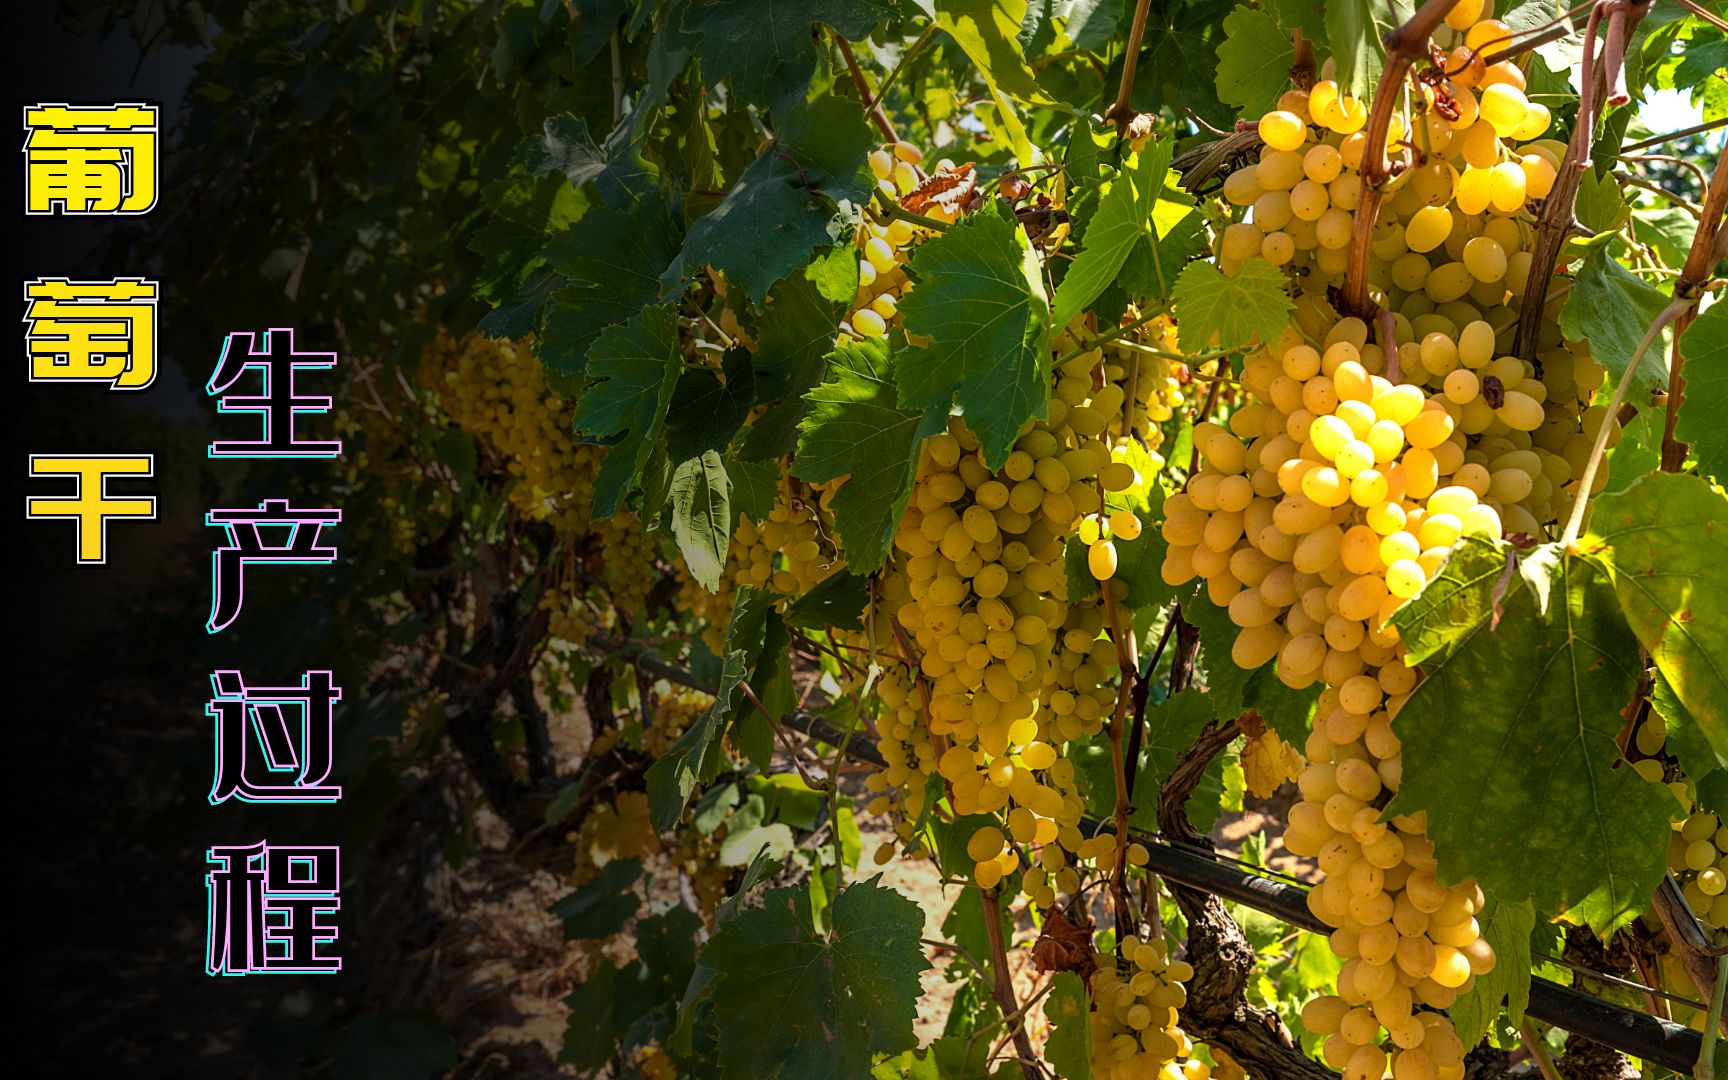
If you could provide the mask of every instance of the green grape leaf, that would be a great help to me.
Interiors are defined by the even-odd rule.
[[[723,450],[742,427],[755,401],[755,381],[752,354],[745,348],[733,348],[725,354],[721,370],[688,368],[683,371],[674,390],[666,418],[665,436],[668,458],[681,463],[709,451]]]
[[[1093,52],[1102,52],[1120,34],[1123,21],[1128,10],[1125,5],[1114,3],[1109,0],[1069,0],[1063,31],[1076,47]]]
[[[1090,305],[1114,281],[1132,249],[1144,238],[1148,218],[1137,210],[1139,202],[1132,176],[1125,167],[1101,184],[1096,210],[1087,223],[1083,236],[1083,247],[1068,267],[1057,290],[1052,326],[1066,328],[1075,316]]]
[[[999,1074],[989,1068],[990,1047],[987,1039],[962,1037],[956,1033],[935,1040],[927,1046],[882,1061],[873,1068],[871,1075],[874,1080],[986,1080]],[[968,980],[957,993],[950,1019],[964,1014],[965,1005],[963,1000],[972,990],[974,984]]]
[[[1043,1008],[1046,1020],[1054,1027],[1045,1046],[1044,1057],[1057,1075],[1068,1080],[1090,1080],[1092,1075],[1088,993],[1084,981],[1072,971],[1061,971],[1053,977],[1051,991],[1045,1000]]]
[[[878,22],[893,15],[893,5],[882,0],[807,0],[784,3],[743,4],[730,0],[691,0],[683,14],[682,29],[688,34],[701,35],[696,48],[706,83],[711,87],[726,80],[735,101],[769,107],[801,97],[815,72],[820,39],[814,27],[818,22],[831,27],[847,38],[864,38]]]
[[[1046,416],[1049,390],[1049,306],[1037,257],[1022,228],[1003,203],[995,202],[916,248],[909,270],[919,283],[899,304],[907,334],[930,339],[930,344],[901,354],[894,365],[902,407],[944,411],[953,397],[972,432],[979,438],[987,467],[1000,468],[1026,420]]]
[[[1497,627],[1489,613],[1460,635],[1446,655],[1429,657],[1425,678],[1398,714],[1398,730],[1403,742],[1403,782],[1389,813],[1427,812],[1428,831],[1448,880],[1476,879],[1484,889],[1511,903],[1531,898],[1542,912],[1564,912],[1604,936],[1641,913],[1664,872],[1669,794],[1621,765],[1615,737],[1625,723],[1621,711],[1637,686],[1637,642],[1619,610],[1606,570],[1592,558],[1565,555],[1554,546],[1524,561],[1507,585]],[[1456,599],[1422,593],[1405,606],[1419,617],[1428,604],[1454,604]],[[1499,576],[1481,579],[1475,588],[1492,594]],[[1488,613],[1494,602],[1478,599],[1468,609]]]
[[[1632,228],[1637,241],[1654,249],[1665,266],[1676,267],[1682,265],[1688,253],[1697,220],[1682,208],[1666,205],[1635,208],[1632,214]]]
[[[1224,35],[1217,47],[1216,87],[1219,100],[1254,116],[1272,108],[1290,80],[1289,71],[1294,59],[1294,49],[1290,39],[1279,27],[1275,19],[1265,11],[1239,6],[1223,20]]]
[[[810,410],[802,422],[793,472],[811,484],[848,477],[830,504],[848,565],[857,573],[871,573],[885,564],[893,534],[909,502],[922,439],[945,428],[945,410],[911,411],[897,406],[893,372],[901,358],[892,358],[882,342],[845,343],[830,356],[829,379],[805,396]]]
[[[1618,184],[1610,174],[1598,174],[1594,169],[1585,171],[1580,181],[1575,213],[1578,221],[1594,233],[1601,234],[1618,230],[1626,221],[1626,207]]]
[[[1609,564],[1624,615],[1683,706],[1714,749],[1719,764],[1728,766],[1728,500],[1697,476],[1658,472],[1646,475],[1621,492],[1599,494],[1591,511],[1588,542],[1604,544],[1601,556]]]
[[[1701,470],[1721,482],[1728,482],[1728,426],[1720,421],[1728,412],[1728,305],[1718,302],[1707,309],[1687,328],[1679,341],[1686,361],[1684,369],[1686,385],[1675,430],[1676,438],[1689,444]]]
[[[787,609],[786,620],[789,625],[809,629],[819,629],[831,626],[842,629],[855,629],[860,625],[869,597],[869,578],[853,574],[842,567],[797,599]]]
[[[770,289],[787,275],[811,262],[811,253],[841,240],[844,222],[835,205],[839,201],[858,203],[873,187],[866,159],[873,142],[873,132],[856,118],[857,103],[838,97],[827,96],[780,111],[774,140],[743,172],[721,203],[689,228],[680,257],[681,272],[691,272],[704,265],[723,271],[731,285],[741,288],[758,309],[763,307]]]
[[[1215,48],[1223,16],[1234,7],[1233,0],[1198,0],[1188,4],[1153,5],[1149,10],[1131,100],[1135,111],[1158,111],[1165,107],[1180,116],[1191,110],[1217,127],[1231,123],[1232,110],[1217,99],[1214,71],[1216,64]],[[1112,85],[1120,78],[1122,63],[1119,58],[1106,75]]]
[[[1215,266],[1206,262],[1190,263],[1178,276],[1175,289],[1175,313],[1179,320],[1179,334],[1185,351],[1194,352],[1210,349],[1239,350],[1254,341],[1273,342],[1281,335],[1294,306],[1285,290],[1286,276],[1280,269],[1257,259],[1244,263],[1232,277],[1225,277]]]
[[[545,249],[546,261],[570,282],[553,294],[539,342],[540,358],[550,370],[563,374],[581,373],[586,367],[587,349],[605,327],[625,322],[659,297],[659,277],[675,257],[679,246],[678,227],[658,197],[640,200],[621,210],[603,206],[591,207],[574,225],[553,234]]]
[[[1574,284],[1559,318],[1562,331],[1569,340],[1589,340],[1592,357],[1617,381],[1624,373],[1640,340],[1668,304],[1668,297],[1619,264],[1603,246],[1592,251],[1575,270]],[[1661,341],[1656,341],[1644,352],[1630,400],[1640,400],[1648,390],[1667,387],[1668,375]]]
[[[658,169],[640,155],[642,133],[637,118],[630,117],[611,132],[602,146],[595,143],[584,119],[568,113],[545,119],[542,137],[526,139],[518,148],[518,159],[537,176],[563,175],[578,190],[592,182],[608,206],[619,206],[652,193],[658,187]]]
[[[1656,409],[1641,409],[1623,425],[1619,441],[1605,453],[1605,462],[1608,474],[1604,491],[1621,491],[1643,476],[1660,467],[1664,422],[1664,414]]]
[[[1166,300],[1172,296],[1180,271],[1205,245],[1205,220],[1184,191],[1167,186],[1151,209],[1152,232],[1132,249],[1123,267],[1120,282],[1131,293],[1148,301]]]
[[[743,651],[729,651],[722,661],[722,672],[716,700],[649,769],[646,776],[651,818],[656,829],[666,832],[677,824],[699,784],[712,779],[723,769],[725,758],[722,738],[737,686],[746,676],[748,669]]]
[[[747,461],[734,454],[727,454],[723,456],[732,488],[732,507],[734,514],[734,528],[738,515],[748,515],[754,523],[766,522],[778,495],[781,474],[773,464]]]
[[[1340,89],[1346,94],[1366,99],[1380,76],[1384,60],[1381,32],[1375,21],[1376,4],[1369,0],[1327,0],[1325,7],[1326,40],[1330,46]],[[1394,21],[1402,22],[1405,14],[1398,14]]]
[[[1133,160],[1100,185],[1100,198],[1083,234],[1084,247],[1069,266],[1057,291],[1052,328],[1066,328],[1074,316],[1092,304],[1116,278],[1129,258],[1137,250],[1149,251],[1156,266],[1162,267],[1158,249],[1161,238],[1168,236],[1175,226],[1194,211],[1191,206],[1163,197],[1173,143],[1168,140],[1148,144]]]
[[[1312,0],[1274,0],[1268,5],[1276,14],[1279,25],[1288,29],[1302,28],[1311,39],[1322,39],[1325,33],[1324,6]]]
[[[718,591],[726,561],[732,529],[729,480],[720,455],[712,449],[682,462],[673,474],[670,491],[671,531],[692,578],[706,590]]]
[[[573,425],[578,433],[598,438],[615,438],[602,463],[594,482],[594,512],[597,518],[610,517],[621,505],[628,490],[640,474],[664,424],[666,412],[682,369],[677,313],[668,307],[647,307],[623,325],[612,327],[599,336],[590,349],[589,373],[596,381],[578,401]]]
[[[595,878],[549,906],[548,911],[562,921],[565,940],[588,940],[606,938],[620,931],[641,907],[641,898],[634,888],[642,873],[642,864],[640,859],[615,859],[604,866]]]
[[[1289,687],[1277,677],[1275,660],[1249,672],[1235,665],[1231,652],[1238,630],[1225,608],[1214,605],[1203,588],[1180,598],[1182,616],[1200,631],[1200,666],[1206,676],[1206,686],[1213,714],[1232,719],[1253,708],[1284,741],[1300,748],[1305,742],[1319,692],[1318,685],[1299,690]]]
[[[1410,664],[1420,664],[1435,656],[1444,657],[1490,615],[1495,603],[1493,585],[1511,573],[1506,562],[1508,547],[1477,535],[1463,539],[1450,553],[1437,576],[1422,589],[1420,602],[1405,605],[1393,617]]]
[[[547,235],[579,221],[588,202],[582,194],[554,178],[539,179],[519,174],[487,184],[481,196],[491,212],[491,220],[476,230],[468,246],[486,261],[471,290],[476,297],[499,306],[514,298],[534,270],[544,264]]]
[[[1047,106],[1057,104],[1040,86],[1022,51],[1020,37],[1028,6],[1027,0],[935,0],[935,24],[953,38],[988,81],[1022,102]]]
[[[1534,908],[1530,902],[1509,903],[1494,899],[1485,913],[1479,916],[1482,935],[1493,949],[1497,963],[1492,971],[1477,978],[1469,991],[1459,996],[1450,1011],[1456,1025],[1456,1032],[1466,1047],[1474,1047],[1487,1034],[1503,1007],[1511,1024],[1521,1024],[1529,1001],[1531,970],[1530,938],[1535,922]]]
[[[845,887],[831,905],[831,931],[825,938],[814,933],[808,891],[799,885],[767,892],[761,908],[742,912],[717,930],[701,954],[701,962],[720,976],[712,1008],[722,1075],[743,1077],[806,1076],[861,1078],[870,1076],[873,1055],[899,1053],[915,1046],[914,1022],[921,991],[918,975],[929,967],[919,940],[925,919],[916,904],[880,883],[880,876]]]
[[[839,302],[825,294],[820,273],[813,278],[811,271],[834,261],[825,257],[801,274],[790,275],[777,286],[757,326],[755,355],[757,396],[760,400],[779,402],[752,422],[742,452],[750,460],[784,457],[792,452],[797,438],[797,425],[807,411],[804,395],[821,382],[826,369],[826,356],[833,348],[840,321],[856,291],[856,280]],[[854,248],[840,243],[832,250],[851,266],[855,280],[857,260]]]
[[[1676,759],[1680,768],[1696,787],[1699,806],[1704,809],[1720,812],[1728,811],[1728,772],[1700,726],[1681,703],[1667,680],[1658,669],[1653,675],[1649,701],[1652,710],[1659,715],[1665,726],[1664,750]]]
[[[713,703],[649,769],[646,777],[651,817],[657,830],[667,831],[678,823],[698,785],[713,780],[728,766],[723,737],[738,712],[740,695],[738,687],[747,678],[762,675],[761,661],[768,639],[773,596],[748,585],[738,587],[726,634],[720,674]]]

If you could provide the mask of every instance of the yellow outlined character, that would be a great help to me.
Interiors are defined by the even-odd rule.
[[[26,215],[142,215],[155,207],[158,190],[158,109],[152,104],[75,105],[44,103],[24,108],[26,192]]]
[[[31,496],[26,499],[26,519],[33,520],[71,519],[76,524],[78,564],[104,564],[107,557],[106,539],[108,522],[115,519],[148,520],[156,519],[156,498],[152,496],[111,497],[107,490],[108,477],[153,477],[154,455],[147,453],[99,453],[91,454],[29,454],[29,474],[31,478],[70,477],[75,481],[72,496]]]
[[[115,390],[144,390],[151,385],[155,377],[158,283],[135,278],[122,278],[105,281],[76,282],[65,279],[38,279],[26,282],[26,342],[31,361],[30,382],[106,382]]]

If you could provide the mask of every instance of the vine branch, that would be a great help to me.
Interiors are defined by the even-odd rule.
[[[1128,124],[1135,116],[1131,101],[1140,49],[1151,0],[1137,0],[1136,6],[1124,57],[1124,65],[1115,101],[1105,114],[1105,119],[1115,123],[1119,136],[1125,133]]]
[[[859,92],[867,114],[889,143],[896,143],[900,141],[891,122],[882,108],[878,96],[870,87],[857,61],[849,41],[838,33],[833,33],[832,37]]]
[[[1024,1077],[1028,1080],[1041,1080],[1042,1075],[1024,1023],[1022,1010],[1018,1003],[1008,963],[1005,939],[1002,930],[1000,898],[997,891],[979,889],[993,971],[992,996],[1008,1022]]]
[[[1384,187],[1394,174],[1386,153],[1390,122],[1401,95],[1395,92],[1415,62],[1425,57],[1429,38],[1458,0],[1427,0],[1407,21],[1384,37],[1387,56],[1375,93],[1366,130],[1366,141],[1360,170],[1361,192],[1352,227],[1348,266],[1341,296],[1344,313],[1369,320],[1376,312],[1367,297],[1367,275],[1372,235]]]

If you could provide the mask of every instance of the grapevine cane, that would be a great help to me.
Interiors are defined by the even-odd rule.
[[[1116,124],[1120,136],[1135,115],[1131,101],[1139,53],[1148,13],[1150,0],[1138,0],[1124,56],[1124,65],[1116,99],[1104,116]]]
[[[1724,1003],[1724,993],[1728,988],[1728,953],[1718,958],[1715,984],[1704,1034],[1703,1047],[1694,1072],[1694,1080],[1715,1080],[1714,1056],[1718,1040],[1717,1032],[1721,1022]]]
[[[1007,958],[1006,945],[1001,926],[1001,912],[999,892],[979,888],[994,977],[992,993],[1005,1018],[1014,1016],[1011,1029],[1024,1076],[1028,1080],[1041,1080],[1041,1076],[1016,996]]]
[[[1352,224],[1348,266],[1341,296],[1343,313],[1359,315],[1366,320],[1373,312],[1367,297],[1367,272],[1373,230],[1384,186],[1393,174],[1385,153],[1391,119],[1400,97],[1394,92],[1413,64],[1424,55],[1430,37],[1458,0],[1428,0],[1407,22],[1386,34],[1387,55],[1366,128],[1366,143],[1362,159],[1360,200]]]
[[[1728,230],[1721,229],[1723,209],[1728,203],[1728,149],[1720,158],[1705,200],[1706,216],[1700,221],[1680,277],[1674,286],[1674,297],[1658,316],[1635,349],[1609,403],[1607,417],[1615,416],[1623,403],[1644,354],[1669,323],[1695,308],[1710,271],[1722,258],[1724,238],[1728,238]],[[1611,431],[1609,421],[1605,420],[1598,431],[1584,470],[1578,482],[1578,489],[1561,543],[1568,548],[1574,547],[1583,522],[1587,501]],[[1670,407],[1676,409],[1675,398],[1671,384]]]
[[[834,33],[832,37],[859,92],[869,117],[890,144],[900,141],[891,122],[880,105],[880,96],[872,91],[859,66],[849,41],[838,33]]]
[[[1707,185],[1698,230],[1701,234],[1707,227],[1718,229],[1718,234],[1712,243],[1715,259],[1704,252],[1695,233],[1694,243],[1675,286],[1675,295],[1690,294],[1702,289],[1711,271],[1721,259],[1722,234],[1721,223],[1724,212],[1728,207],[1728,153],[1719,159],[1714,179]],[[1684,358],[1680,339],[1696,315],[1695,310],[1686,313],[1676,320],[1670,367],[1670,379],[1662,446],[1662,467],[1664,471],[1678,472],[1683,465],[1688,447],[1674,438],[1679,410],[1685,399]]]

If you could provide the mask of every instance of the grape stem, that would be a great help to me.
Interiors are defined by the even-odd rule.
[[[1058,358],[1053,364],[1058,367],[1076,358],[1093,348],[1121,337],[1144,325],[1153,321],[1167,312],[1169,305],[1166,301],[1153,310],[1113,330],[1102,333],[1091,339],[1085,345],[1079,346]]]
[[[1571,549],[1575,545],[1585,516],[1589,495],[1599,469],[1612,426],[1612,419],[1618,412],[1635,378],[1644,354],[1670,322],[1690,307],[1694,301],[1677,299],[1671,302],[1650,326],[1628,360],[1627,368],[1618,382],[1604,418],[1593,443],[1590,456],[1581,475],[1567,524],[1561,539],[1562,548]]]
[[[1011,1031],[1025,1080],[1041,1080],[1042,1075],[1023,1021],[1009,969],[1001,915],[1000,897],[998,891],[979,888],[993,972],[992,994],[1005,1019],[1010,1017]]]
[[[1550,1053],[1527,1016],[1519,1026],[1519,1034],[1525,1050],[1536,1065],[1544,1080],[1560,1080]]]
[[[1374,314],[1368,301],[1366,277],[1373,231],[1384,186],[1394,175],[1385,154],[1391,118],[1401,96],[1395,92],[1414,63],[1425,56],[1429,38],[1454,7],[1458,0],[1427,0],[1407,22],[1389,32],[1384,39],[1387,55],[1366,128],[1366,141],[1360,170],[1361,194],[1353,222],[1348,264],[1341,297],[1344,314],[1370,319]]]
[[[1600,0],[1591,10],[1585,32],[1579,112],[1552,189],[1543,201],[1525,294],[1522,299],[1513,354],[1527,361],[1533,360],[1552,281],[1567,234],[1574,222],[1576,199],[1583,172],[1591,164],[1591,143],[1603,95],[1613,90],[1608,74],[1619,66],[1609,55],[1616,43],[1612,35],[1599,56],[1595,45],[1603,15],[1609,15],[1612,30],[1614,14],[1623,14],[1623,30],[1619,42],[1623,51],[1625,36],[1649,9],[1651,0]]]
[[[1670,301],[1653,323],[1633,353],[1606,412],[1610,418],[1618,413],[1644,354],[1668,324],[1694,311],[1713,269],[1724,257],[1728,231],[1722,228],[1724,210],[1728,208],[1728,148],[1723,149],[1706,196],[1704,211]],[[1561,544],[1568,548],[1575,544],[1582,523],[1587,502],[1610,432],[1609,422],[1602,423],[1583,472]],[[1672,433],[1685,387],[1678,362],[1671,371],[1664,439],[1664,468],[1671,457],[1684,457],[1673,442]],[[1677,351],[1681,335],[1678,331],[1674,337]]]
[[[1135,11],[1124,55],[1124,65],[1115,101],[1105,114],[1105,119],[1115,123],[1119,136],[1125,133],[1128,123],[1136,116],[1132,104],[1132,92],[1136,74],[1138,58],[1148,13],[1150,0],[1138,0]]]
[[[1290,79],[1300,90],[1307,91],[1312,87],[1315,78],[1316,66],[1313,44],[1305,36],[1302,29],[1299,25],[1292,32],[1293,61],[1289,70]]]
[[[888,198],[879,187],[876,191],[876,200],[882,211],[888,218],[901,220],[940,232],[949,228],[947,223],[911,211]]]
[[[1621,149],[1622,155],[1711,131],[1728,124],[1728,117],[1723,117],[1718,119],[1625,145]]]
[[[881,106],[879,94],[871,89],[857,61],[849,41],[838,33],[833,33],[832,38],[840,53],[854,83],[858,89],[867,114],[890,144],[900,142],[891,122]]]
[[[1128,840],[1128,821],[1132,808],[1124,760],[1124,730],[1128,717],[1132,691],[1139,670],[1132,628],[1122,627],[1120,611],[1111,590],[1111,580],[1098,582],[1103,598],[1113,641],[1116,648],[1120,679],[1115,708],[1109,731],[1113,776],[1116,792],[1113,814],[1115,834],[1115,856],[1110,875],[1110,890],[1118,940],[1118,951],[1129,940],[1138,938],[1138,927],[1126,886],[1126,856]]]
[[[1712,997],[1700,1055],[1694,1071],[1695,1080],[1713,1080],[1716,1076],[1714,1061],[1718,1030],[1722,1017],[1724,1002],[1724,992],[1728,987],[1728,953],[1717,960],[1716,983]]]

